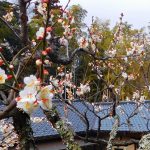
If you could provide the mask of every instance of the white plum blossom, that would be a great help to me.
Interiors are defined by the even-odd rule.
[[[31,75],[29,77],[25,77],[24,80],[25,85],[24,89],[19,92],[19,96],[15,99],[17,103],[17,107],[16,105],[17,108],[22,110],[27,113],[30,114],[35,110],[38,108],[38,104],[36,98],[36,96],[38,89],[37,87],[41,84],[40,83],[36,77],[37,76]]]
[[[138,54],[141,54],[145,51],[144,44],[139,45],[137,46],[137,50]]]
[[[58,23],[62,23],[63,21],[62,17],[61,19],[60,17],[57,21]]]
[[[88,83],[84,85],[82,84],[80,84],[81,91],[82,89],[84,94],[85,93],[90,92],[90,87]]]
[[[108,96],[104,94],[103,93],[102,100],[104,101],[108,100]]]
[[[47,85],[49,86],[44,86],[46,87],[41,88],[40,92],[38,93],[36,97],[39,104],[42,108],[42,109],[46,110],[50,110],[52,107],[52,99],[54,96],[53,90],[53,86],[51,85]]]
[[[129,74],[128,76],[128,80],[134,80],[135,78],[133,74]]]
[[[17,108],[18,108],[24,111],[29,114],[31,114],[34,110],[38,108],[38,104],[36,99],[36,95],[37,93],[36,89],[32,88],[25,87],[24,89],[19,92],[19,97],[16,98],[17,104]]]
[[[128,60],[128,57],[124,57],[123,59],[127,64]]]
[[[28,76],[30,77],[25,77],[24,80],[25,85],[26,83],[26,88],[35,88],[40,85],[40,81],[38,80],[36,76],[32,75]]]
[[[145,96],[141,96],[140,98],[140,102],[144,102],[145,100]]]
[[[149,84],[148,89],[150,92],[150,86]]]
[[[128,78],[128,74],[126,72],[122,72],[122,76],[125,80],[126,79]]]
[[[66,40],[63,36],[62,39],[61,37],[59,41],[60,43],[60,44],[66,47],[68,47],[68,43],[69,45],[67,38]]]
[[[134,49],[128,48],[130,49],[126,49],[127,56],[133,55],[134,53]]]
[[[110,83],[109,88],[114,88],[114,86],[115,85],[111,84]]]
[[[96,50],[96,46],[93,42],[91,45],[92,50],[95,51]]]
[[[40,123],[44,121],[46,122],[48,120],[44,117],[31,117],[31,121],[34,123]]]
[[[143,136],[139,142],[139,146],[138,150],[149,150],[150,146],[150,134],[147,134]]]
[[[73,18],[72,16],[70,24],[74,24],[75,22],[74,16]]]
[[[17,106],[16,107],[24,111],[29,114],[30,114],[38,108],[38,102],[37,104],[36,100],[35,96],[31,98],[28,98],[24,97],[26,98],[21,98],[21,99],[17,101]]]
[[[65,87],[66,86],[72,87],[72,82],[69,80],[65,80],[64,83]]]
[[[63,25],[63,26],[65,30],[63,34],[64,34],[64,35],[67,39],[71,39],[73,35],[70,28],[70,25]]]
[[[118,95],[120,93],[120,89],[119,88],[115,88],[115,91]]]
[[[72,76],[73,78],[72,73],[67,73],[65,76],[67,80],[72,80]]]
[[[38,4],[39,3],[37,7],[38,14],[39,12],[42,16],[43,14],[43,18],[45,16],[46,8],[46,6],[45,8],[41,0],[38,0]]]
[[[4,119],[0,121],[0,127],[1,137],[0,146],[0,150],[7,150],[11,147],[14,147],[17,143],[18,145],[19,139],[19,138],[16,132],[15,132],[13,124],[7,120],[4,120]]]
[[[22,89],[19,93],[19,95],[20,96],[16,97],[17,105],[16,107],[20,109],[29,114],[30,114],[38,108],[38,104],[36,99],[37,89],[38,91],[37,87],[38,87],[40,83],[37,79],[36,76],[32,75],[28,76],[30,77],[25,77],[24,80],[24,82],[26,85],[23,90]]]
[[[38,66],[42,65],[42,63],[41,59],[37,59],[36,62],[37,67]]]
[[[88,83],[87,82],[84,86],[84,84],[80,84],[80,88],[79,86],[76,92],[77,95],[80,96],[81,96],[89,92],[90,92],[90,87]]]
[[[20,98],[27,98],[35,100],[35,95],[36,97],[37,91],[33,88],[29,89],[25,87],[24,90],[20,91],[19,94]]]
[[[133,93],[133,99],[137,100],[138,99],[140,98],[140,94],[138,90],[137,91]]]
[[[45,29],[44,27],[40,27],[38,31],[37,30],[36,35],[37,39],[43,39],[44,35]],[[47,36],[46,37],[47,40],[51,38],[51,33],[50,32],[46,32]]]
[[[94,42],[101,42],[101,40],[100,36],[93,34],[91,37]]]
[[[5,15],[3,17],[6,21],[11,22],[13,18],[14,15],[12,11],[10,12],[9,12]]]
[[[47,32],[46,40],[49,40],[51,37],[51,33],[49,32]]]
[[[54,78],[51,76],[50,79],[50,81],[54,87],[58,87],[59,85],[59,80]]]
[[[129,97],[126,97],[125,101],[126,99],[126,101],[130,101]]]
[[[133,47],[126,49],[127,56],[136,55],[144,54],[145,48],[144,49],[144,44],[139,45],[141,44],[131,42],[131,46]]]
[[[87,48],[89,44],[86,38],[85,37],[81,37],[78,41],[80,49],[81,48]]]
[[[101,107],[97,105],[95,105],[94,108],[95,112],[100,112]]]
[[[45,61],[44,59],[44,63],[48,65],[50,64],[50,62],[47,58]]]
[[[44,36],[44,27],[40,27],[38,31],[37,30],[36,35],[37,39],[45,37]]]
[[[0,68],[0,84],[4,84],[6,79],[7,79],[7,75],[6,75],[4,70]]]
[[[105,54],[110,57],[115,57],[117,51],[115,50],[117,49],[113,49],[106,51]]]
[[[37,109],[39,105],[45,110],[50,110],[52,107],[52,98],[54,97],[54,93],[53,86],[51,85],[46,86],[42,87],[39,86],[39,82],[35,76],[31,75],[28,77],[26,77],[24,78],[24,82],[26,85],[23,90],[22,89],[19,93],[19,96],[15,99],[17,102],[17,108],[18,108],[29,114],[30,114],[35,110]],[[36,88],[38,85],[38,89]]]
[[[76,92],[77,95],[79,96],[84,95],[83,91],[79,88],[78,88]]]
[[[33,47],[36,46],[37,42],[36,44],[35,40],[32,40],[32,45]]]

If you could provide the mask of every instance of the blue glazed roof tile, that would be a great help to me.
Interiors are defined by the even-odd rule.
[[[131,102],[121,102],[119,106],[115,109],[120,118],[120,124],[119,131],[141,132],[149,132],[148,127],[150,130],[150,122],[148,125],[147,122],[148,118],[150,121],[150,101],[148,101],[144,103],[145,104],[137,107],[137,103]],[[41,109],[40,108],[32,114],[31,118],[42,118],[42,121],[36,122],[32,121],[32,126],[34,134],[35,137],[39,137],[52,136],[58,135],[58,134],[56,130],[52,128],[51,124],[47,121],[46,117],[43,113]],[[90,130],[97,130],[98,126],[98,119],[93,112],[92,112],[94,108],[91,104],[86,102],[84,103],[81,101],[77,100],[72,103],[73,105],[81,114],[86,115],[90,125]],[[69,122],[71,122],[74,130],[76,132],[86,131],[86,125],[79,115],[75,112],[70,108],[72,107],[68,106],[68,110],[67,117]],[[112,117],[108,117],[101,121],[101,131],[111,131],[112,127],[114,123],[114,119]],[[110,111],[112,107],[112,103],[100,103],[99,106],[100,110],[97,114],[98,116],[103,117],[107,115]],[[63,117],[65,116],[64,109],[64,105],[61,101],[57,100],[53,101],[60,115]],[[132,116],[132,115],[135,111],[137,114]],[[0,106],[0,110],[2,107],[4,106]],[[127,118],[131,117],[129,120]]]
[[[140,104],[132,102],[121,102],[119,106],[116,109],[116,111],[119,116],[120,120],[120,124],[119,131],[123,131],[138,132],[148,132],[150,128],[150,124],[147,125],[148,120],[150,120],[150,101],[145,101],[145,103],[144,104]],[[102,123],[101,130],[111,130],[113,125],[112,120],[114,121],[114,119],[110,120],[112,119],[105,118],[107,119],[102,120]],[[105,109],[110,108],[112,104],[110,103],[102,103],[99,105]],[[93,129],[96,130],[98,125],[98,121],[96,121]],[[98,115],[101,116],[102,116],[102,112],[99,112]],[[107,115],[107,113],[104,114]],[[128,119],[129,118],[131,119]]]

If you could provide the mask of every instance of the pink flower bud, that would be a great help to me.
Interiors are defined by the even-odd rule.
[[[2,59],[0,59],[0,65],[1,67],[4,63]]]
[[[46,30],[46,32],[51,32],[52,31],[52,27],[47,27]]]
[[[48,53],[51,52],[52,48],[50,47],[49,47],[44,50]]]
[[[46,56],[47,55],[47,51],[42,51],[42,55]]]
[[[48,0],[42,0],[42,3],[48,3],[50,1]]]
[[[7,79],[9,80],[12,79],[13,76],[11,75],[7,75]]]
[[[0,48],[0,52],[2,52],[3,48],[1,46]]]
[[[48,75],[49,73],[45,68],[44,71],[43,70],[44,75]]]

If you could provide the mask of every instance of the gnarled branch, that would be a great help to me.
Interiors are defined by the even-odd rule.
[[[6,118],[10,117],[12,114],[11,115],[12,110],[16,107],[16,101],[14,100],[13,99],[7,107],[6,105],[6,108],[2,111],[0,113],[0,120]]]
[[[70,64],[73,60],[73,59],[75,56],[76,55],[80,54],[82,52],[91,56],[95,59],[100,60],[106,60],[110,58],[108,57],[98,57],[92,52],[86,49],[80,48],[78,48],[74,50],[69,57],[70,58],[63,57],[59,56],[58,52],[56,51],[55,50],[48,54],[48,55],[50,58],[52,62],[59,64],[66,65]]]

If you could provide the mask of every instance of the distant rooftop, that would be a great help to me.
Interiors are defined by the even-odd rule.
[[[130,102],[122,102],[117,106],[116,111],[120,118],[120,124],[119,131],[128,132],[139,132],[137,133],[146,132],[150,132],[150,101],[145,101],[144,103],[140,104],[133,102],[128,101]],[[59,136],[57,132],[51,125],[47,120],[41,109],[39,108],[33,113],[31,117],[32,121],[32,126],[34,134],[34,137],[39,138],[52,138],[57,137]],[[77,100],[72,103],[75,108],[81,113],[84,115],[86,113],[90,126],[90,130],[93,131],[93,130],[97,130],[98,124],[98,119],[94,113],[92,112],[95,110],[93,105],[87,102],[79,101],[81,100]],[[67,115],[68,121],[72,123],[73,128],[75,132],[82,132],[82,133],[86,131],[86,125],[79,115],[75,112],[68,105],[68,111]],[[102,117],[108,114],[110,111],[112,107],[112,103],[108,102],[105,102],[97,104],[98,109],[94,112],[99,116]],[[101,121],[101,131],[111,131],[112,127],[114,123],[114,119],[112,117],[108,117]],[[62,117],[66,116],[64,110],[64,105],[61,101],[57,100],[54,100],[54,104]],[[39,120],[41,121],[36,121]]]

